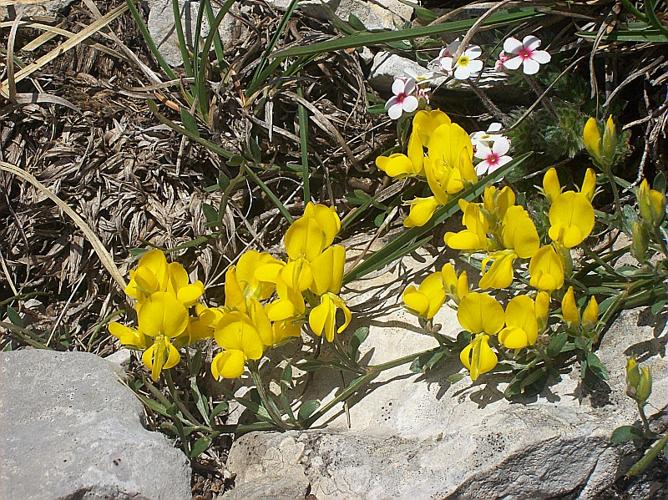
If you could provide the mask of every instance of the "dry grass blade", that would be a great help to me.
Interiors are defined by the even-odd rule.
[[[128,9],[127,3],[112,10],[100,19],[97,20],[69,39],[32,63],[26,66],[15,74],[14,83],[19,82],[52,61],[65,52],[75,47],[82,42],[99,31],[121,15]],[[8,88],[8,81],[2,81],[0,84],[0,93],[6,97],[9,97]]]
[[[126,286],[125,281],[114,261],[112,257],[96,235],[82,218],[64,202],[55,195],[32,175],[17,166],[4,162],[0,162],[0,169],[13,174],[28,182],[50,199],[64,211],[82,231],[105,267],[112,277],[123,290]]]

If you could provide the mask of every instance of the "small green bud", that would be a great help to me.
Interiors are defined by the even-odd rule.
[[[631,252],[633,256],[638,262],[642,263],[646,262],[649,239],[649,233],[646,225],[639,222],[640,221],[634,221],[632,228],[632,239]]]
[[[616,128],[611,116],[609,116],[604,128],[602,143],[603,157],[608,164],[608,165],[612,166],[614,163],[615,152],[617,144],[617,137]]]
[[[636,399],[640,404],[644,404],[647,400],[651,394],[652,388],[652,377],[651,372],[649,367],[645,366],[641,368],[640,380],[637,386],[636,395]]]
[[[635,358],[628,358],[626,366],[626,372],[627,394],[630,398],[636,399],[637,391],[637,387],[640,381],[641,376],[640,371]]]

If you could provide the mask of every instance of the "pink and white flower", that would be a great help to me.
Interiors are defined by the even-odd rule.
[[[504,137],[502,137],[493,142],[491,148],[482,145],[476,148],[475,157],[482,160],[475,167],[477,175],[490,174],[498,169],[512,160],[513,159],[505,154],[508,153],[510,146],[510,142]]]
[[[395,77],[392,87],[393,96],[386,103],[385,107],[390,118],[394,120],[399,119],[404,112],[409,113],[414,112],[418,107],[419,101],[416,95],[417,87],[416,82],[411,78]]]
[[[465,80],[480,73],[483,67],[483,62],[477,58],[481,57],[482,51],[480,47],[475,45],[468,46],[455,63],[453,56],[459,47],[459,41],[455,41],[445,49],[442,49],[438,59],[441,68],[449,74],[454,74],[454,78],[460,80]]]
[[[523,38],[522,42],[512,37],[509,38],[504,41],[503,49],[509,59],[503,62],[504,69],[517,70],[522,65],[523,72],[528,75],[536,74],[540,70],[540,65],[548,63],[551,59],[550,54],[546,51],[538,49],[542,41],[533,35],[530,35]]]
[[[471,140],[473,145],[476,150],[480,147],[485,147],[489,149],[494,142],[502,138],[509,142],[511,142],[502,135],[498,133],[502,128],[502,124],[497,122],[492,122],[486,131],[478,131],[470,134]]]

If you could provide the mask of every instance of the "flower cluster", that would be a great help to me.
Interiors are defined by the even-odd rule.
[[[151,372],[152,379],[157,381],[162,370],[175,366],[180,360],[179,347],[190,344],[211,335],[216,316],[214,311],[205,307],[200,301],[204,291],[204,286],[200,280],[190,284],[188,274],[180,263],[173,262],[169,263],[161,250],[151,250],[142,256],[136,269],[130,272],[130,281],[125,290],[126,295],[135,300],[135,309],[137,316],[138,328],[131,328],[116,322],[109,323],[109,332],[124,345],[143,350],[142,361]]]
[[[513,159],[507,155],[510,149],[510,140],[500,133],[502,127],[501,123],[495,122],[490,124],[487,130],[475,132],[471,134],[471,139],[474,149],[474,157],[480,160],[475,167],[477,175],[491,174]]]
[[[284,238],[287,259],[283,261],[268,253],[249,250],[241,255],[236,265],[228,267],[225,277],[225,297],[223,306],[207,308],[199,301],[205,290],[201,282],[189,283],[187,273],[179,263],[168,263],[163,253],[157,250],[150,251],[142,257],[136,270],[132,271],[126,294],[137,301],[135,307],[138,319],[138,328],[134,329],[114,322],[109,325],[109,331],[125,345],[144,350],[142,360],[151,371],[152,379],[157,380],[162,370],[175,366],[181,359],[177,348],[212,336],[221,350],[212,360],[211,370],[215,379],[241,377],[248,361],[261,359],[265,351],[291,337],[298,337],[306,317],[314,334],[332,342],[336,333],[342,333],[351,321],[351,312],[340,296],[346,252],[344,246],[332,244],[341,227],[341,221],[333,208],[308,202],[303,215],[289,227]],[[343,322],[336,322],[339,309],[343,314]]]
[[[593,170],[588,168],[580,191],[564,191],[559,182],[555,168],[550,168],[543,178],[543,191],[550,204],[548,216],[550,224],[547,234],[551,242],[543,244],[532,218],[524,207],[515,204],[515,194],[509,186],[499,189],[491,185],[485,189],[480,204],[459,200],[464,228],[458,232],[447,232],[444,237],[446,246],[463,252],[483,255],[478,291],[470,291],[465,271],[458,276],[451,264],[446,264],[441,272],[430,275],[417,287],[411,285],[404,291],[403,300],[409,310],[428,320],[432,318],[448,298],[452,299],[461,326],[472,335],[472,340],[460,353],[460,361],[468,369],[473,380],[494,368],[498,361],[498,353],[504,350],[509,353],[535,346],[540,334],[547,332],[551,296],[562,289],[572,269],[570,250],[583,242],[594,228],[594,212],[591,201],[595,193],[596,176]],[[593,333],[598,321],[598,304],[593,296],[581,316],[576,304],[573,289],[569,288],[562,301],[562,314],[573,336]],[[529,274],[529,285],[535,292],[525,290],[509,299],[505,306],[485,290],[511,288],[518,261],[525,261]]]
[[[477,176],[473,164],[473,147],[470,138],[464,129],[451,121],[448,115],[439,110],[421,110],[415,114],[406,154],[396,153],[389,156],[379,156],[376,160],[376,166],[390,177],[416,177],[427,182],[432,195],[424,198],[416,198],[410,202],[410,214],[403,222],[406,227],[422,226],[429,221],[438,207],[446,204],[453,195],[460,192],[467,186],[477,182]]]

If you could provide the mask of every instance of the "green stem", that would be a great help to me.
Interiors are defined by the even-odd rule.
[[[601,169],[608,179],[610,184],[614,200],[615,207],[617,219],[618,224],[623,220],[623,216],[619,194],[618,188],[611,170],[611,166],[606,164],[605,165],[601,165]]]
[[[199,421],[191,414],[187,408],[181,401],[178,396],[176,388],[169,370],[165,370],[164,372],[170,394],[177,406],[181,411],[185,417],[189,419],[190,422],[199,424]]]
[[[668,433],[666,433],[651,447],[643,457],[630,468],[626,475],[630,477],[636,476],[640,474],[656,459],[659,454],[668,443]]]
[[[276,427],[282,430],[287,430],[288,427],[282,418],[277,408],[267,392],[260,374],[257,362],[252,362],[247,365],[263,405],[269,414]]]
[[[646,434],[648,434],[652,431],[650,429],[648,420],[644,410],[644,404],[642,404],[638,401],[636,401],[637,406],[640,417]]]

